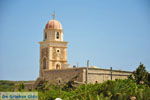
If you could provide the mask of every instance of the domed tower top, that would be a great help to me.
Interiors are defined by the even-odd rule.
[[[44,41],[63,41],[63,29],[61,23],[59,21],[55,20],[55,13],[51,16],[53,16],[53,19],[47,22],[47,23],[44,30]]]
[[[62,30],[62,26],[60,22],[56,20],[55,19],[55,15],[56,17],[55,12],[52,14],[53,20],[48,21],[48,22],[45,27],[45,29],[55,29]]]
[[[45,27],[45,29],[55,29],[62,30],[62,26],[60,22],[54,19],[49,21],[48,22]]]

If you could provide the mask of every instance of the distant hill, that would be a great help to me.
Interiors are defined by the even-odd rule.
[[[0,80],[0,92],[4,92],[9,91],[7,92],[12,91],[14,91],[17,85],[17,84],[26,83],[35,82],[33,81],[14,81],[4,80]]]

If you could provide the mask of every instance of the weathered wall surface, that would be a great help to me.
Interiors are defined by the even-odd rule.
[[[83,69],[81,68],[69,68],[67,69],[53,70],[49,70],[44,72],[44,78],[50,82],[51,83],[58,83],[60,80],[61,83],[65,83],[71,80],[74,80],[79,82],[83,82]]]
[[[89,68],[88,71],[88,80],[87,78],[89,84],[90,83],[97,83],[95,82],[101,83],[108,80],[111,80],[111,76],[112,78],[112,80],[118,79],[127,79],[127,77],[132,73],[130,72],[125,71],[113,70],[111,71],[107,69],[103,69]]]

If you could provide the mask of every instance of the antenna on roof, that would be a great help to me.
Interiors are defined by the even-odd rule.
[[[52,15],[53,19],[54,20],[56,16],[55,11],[54,11]]]

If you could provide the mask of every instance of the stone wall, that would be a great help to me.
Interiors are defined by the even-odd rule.
[[[88,71],[87,70],[86,68],[68,68],[68,69],[52,70],[50,70],[44,71],[44,78],[50,82],[51,83],[58,83],[60,81],[61,83],[65,83],[72,80],[79,82],[86,83],[86,81],[89,83],[101,83],[108,80],[122,79],[126,79],[131,73],[132,72],[124,71],[116,70],[112,70],[112,71],[108,69],[92,68],[88,68]],[[86,73],[88,72],[88,74]]]
[[[88,83],[95,83],[96,82],[101,83],[108,80],[111,80],[112,77],[112,80],[119,79],[127,79],[127,77],[132,73],[127,71],[113,70],[112,71],[108,69],[91,68],[89,68],[88,71],[88,77],[87,81],[88,79]]]
[[[51,83],[58,83],[60,80],[61,83],[65,83],[72,80],[80,82],[83,82],[83,69],[81,68],[70,68],[66,69],[54,70],[48,70],[44,72],[44,76],[43,76],[45,80],[47,80]]]

